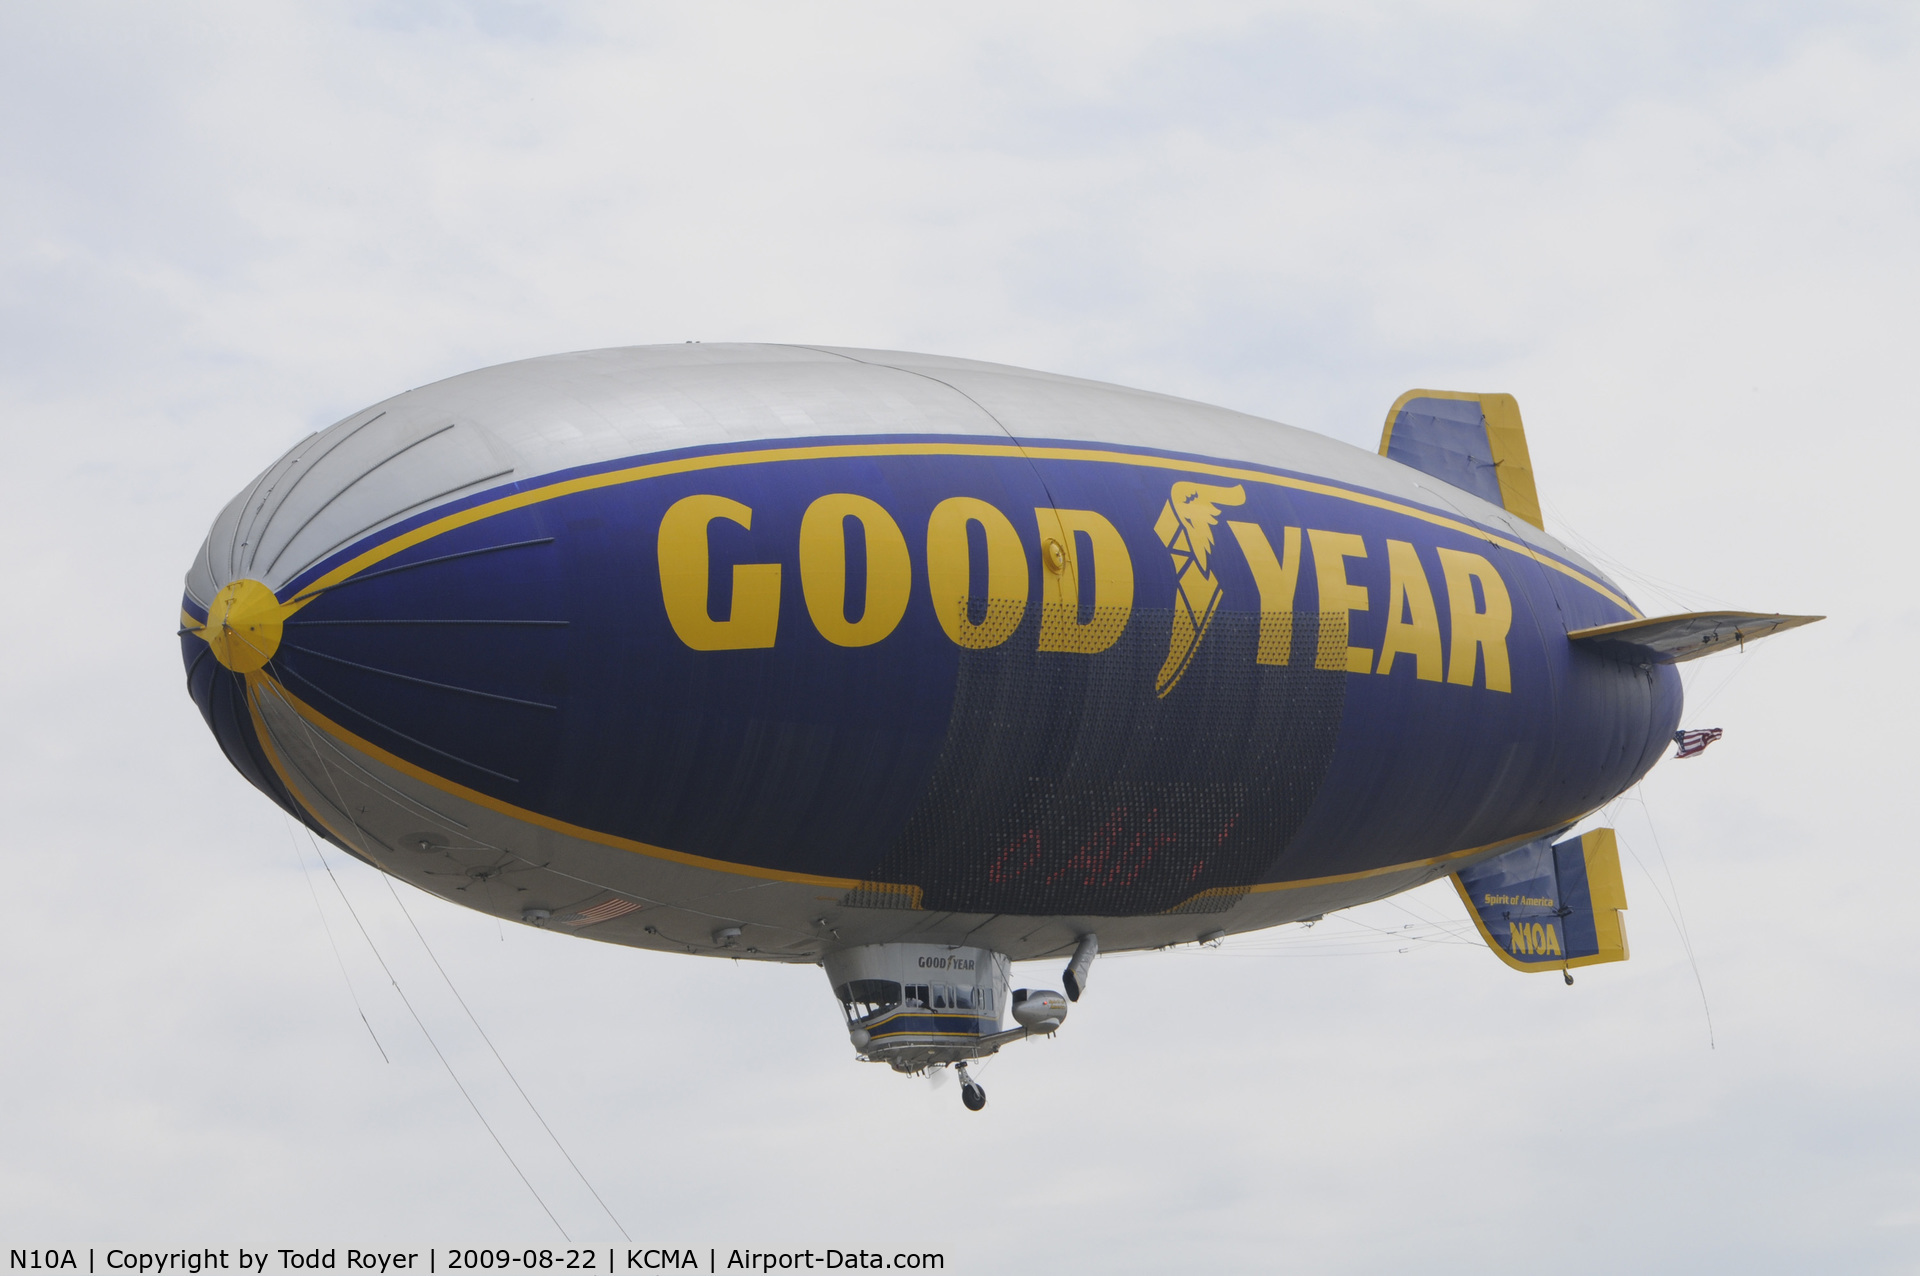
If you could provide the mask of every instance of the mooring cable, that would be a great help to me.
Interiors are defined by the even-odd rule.
[[[563,1237],[570,1243],[571,1237],[510,1152],[452,1066],[382,955],[325,856],[311,829],[302,824],[310,842],[346,908],[392,986],[458,1090],[510,1166]],[[336,808],[345,813],[356,834],[365,839],[341,793],[324,756],[316,748],[315,752],[329,785],[333,788]],[[285,749],[263,711],[258,718],[278,747]],[[295,718],[311,736],[313,728],[296,713]]]
[[[330,946],[357,1012],[384,1061],[390,1065],[391,1060],[370,1024],[351,979],[312,880],[311,871],[299,849],[290,829],[288,833],[290,848],[301,870]]]
[[[382,878],[395,902],[408,921],[436,969],[478,1033],[543,1129],[572,1169],[624,1238],[630,1242],[632,1238],[561,1142],[502,1056],[460,993],[434,952],[413,916],[399,896],[389,875],[383,873]]]

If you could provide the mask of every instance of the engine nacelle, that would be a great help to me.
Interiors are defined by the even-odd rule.
[[[1051,1033],[1057,1030],[1067,1016],[1069,1005],[1068,999],[1060,992],[1048,990],[1031,990],[1019,989],[1012,993],[1012,1015],[1021,1026],[1033,1032]]]

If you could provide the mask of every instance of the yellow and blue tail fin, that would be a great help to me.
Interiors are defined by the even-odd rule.
[[[1423,390],[1410,390],[1393,403],[1384,426],[1379,453],[1489,501],[1539,528],[1544,526],[1518,403],[1512,395]]]
[[[1743,650],[1747,644],[1773,634],[1822,620],[1824,616],[1725,611],[1689,613],[1633,620],[1568,632],[1568,639],[1578,646],[1638,663],[1680,663],[1721,651]]]
[[[1574,967],[1629,959],[1622,911],[1627,908],[1616,837],[1612,829],[1598,829],[1556,844],[1542,837],[1455,873],[1455,884],[1488,945],[1509,967],[1528,972],[1564,970]]]

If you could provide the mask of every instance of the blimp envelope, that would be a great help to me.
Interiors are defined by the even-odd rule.
[[[1230,410],[1095,382],[938,356],[827,347],[682,345],[556,355],[468,373],[376,404],[297,444],[223,510],[189,572],[180,626],[190,690],[235,767],[315,832],[392,874],[495,915],[642,947],[809,962],[858,943],[967,941],[1017,959],[1073,951],[1089,933],[1112,952],[1273,925],[1388,895],[1570,827],[1654,766],[1679,722],[1679,678],[1636,648],[1569,638],[1644,620],[1617,583],[1540,528],[1517,410],[1505,396],[1414,392],[1391,415],[1381,455]]]

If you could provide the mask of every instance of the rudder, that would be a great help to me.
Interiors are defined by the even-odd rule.
[[[1506,964],[1521,971],[1536,972],[1626,960],[1630,957],[1621,912],[1627,908],[1614,829],[1598,829],[1556,844],[1542,837],[1455,873],[1454,881],[1484,941]]]
[[[1378,453],[1490,501],[1543,530],[1544,526],[1520,413],[1514,396],[1415,389],[1400,396],[1388,412]]]

